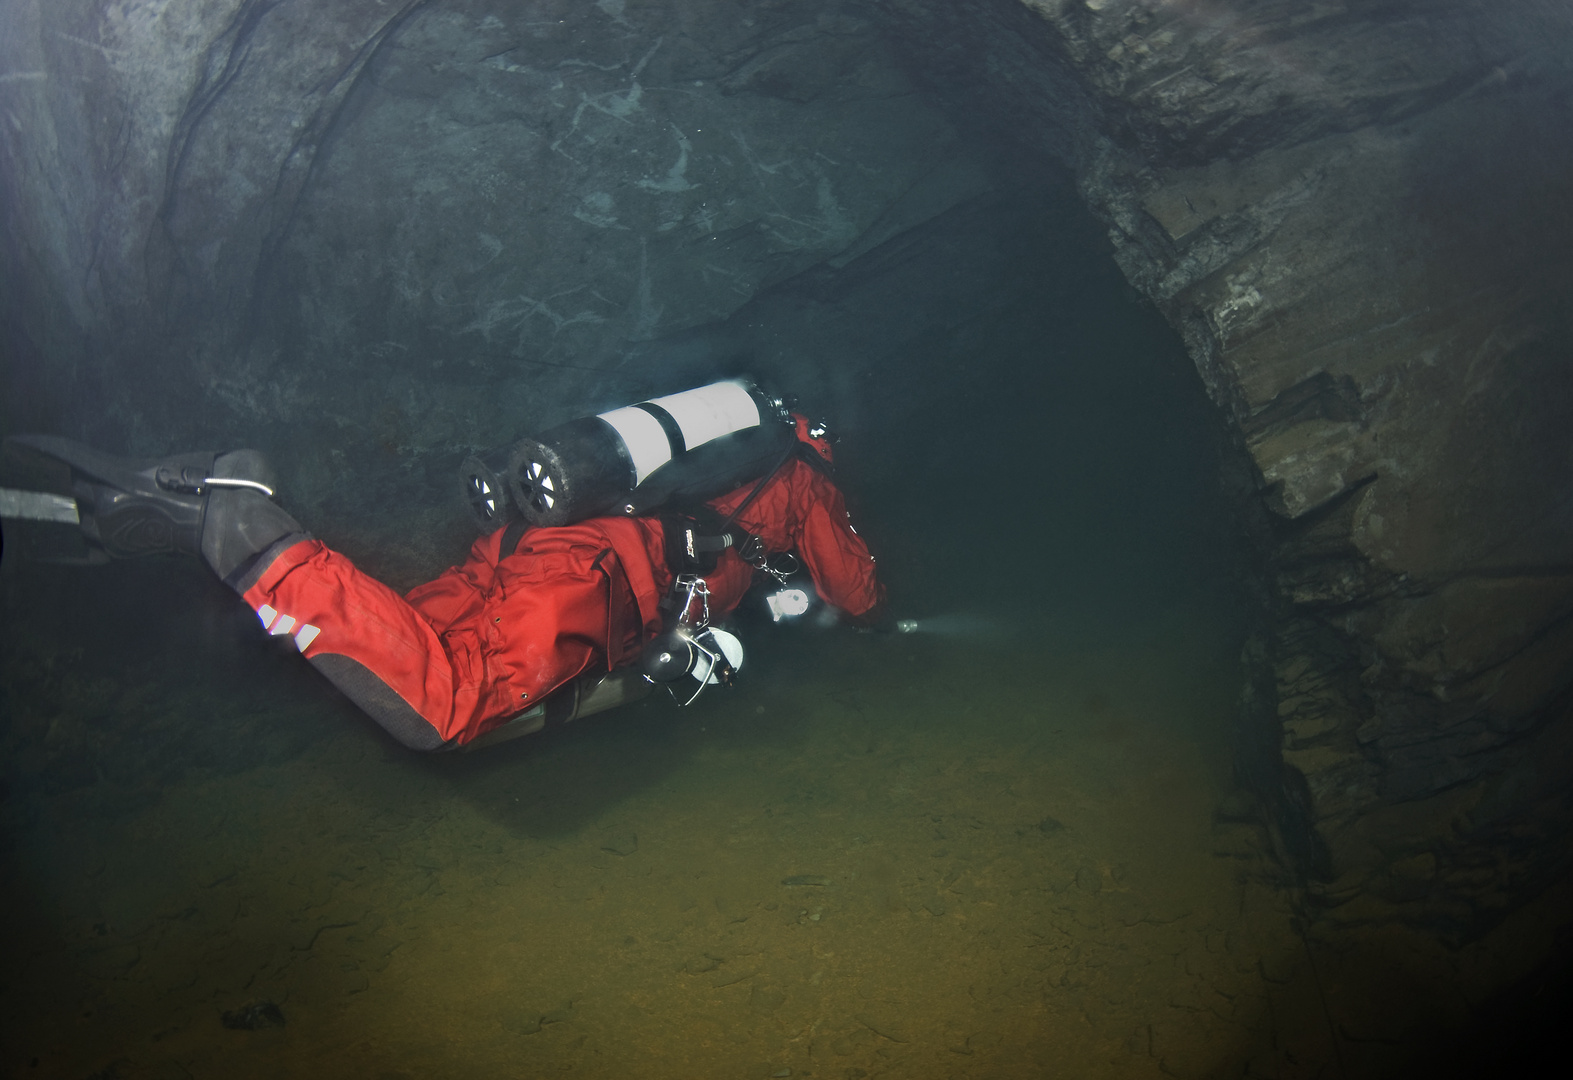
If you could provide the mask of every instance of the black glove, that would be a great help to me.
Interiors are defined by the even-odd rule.
[[[861,633],[876,633],[887,634],[895,632],[897,628],[897,621],[888,603],[881,602],[874,608],[860,616],[850,616],[850,622]]]

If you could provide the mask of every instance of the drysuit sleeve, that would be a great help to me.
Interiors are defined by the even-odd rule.
[[[798,461],[793,481],[800,489],[794,500],[800,508],[795,546],[813,580],[820,598],[848,614],[859,625],[873,625],[881,619],[885,606],[885,591],[877,576],[874,557],[850,523],[844,496],[829,478],[821,472]]]

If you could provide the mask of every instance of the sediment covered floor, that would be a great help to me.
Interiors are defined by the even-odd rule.
[[[1414,1054],[1413,1036],[1463,999],[1435,985],[1418,1005],[1400,964],[1321,948],[1315,965],[1254,825],[1233,823],[1226,731],[1236,692],[1233,625],[1196,598],[1159,610],[1052,619],[1004,641],[975,619],[972,638],[847,636],[753,627],[751,665],[740,686],[681,712],[660,699],[482,754],[425,758],[400,750],[337,703],[296,701],[324,731],[299,755],[229,773],[192,769],[138,809],[118,805],[111,785],[9,800],[5,990],[5,1075],[48,1077],[495,1077],[555,1075],[666,1077],[995,1077],[1324,1076],[1376,1074]],[[264,1001],[276,1004],[284,1026],[229,1029],[222,1018]]]

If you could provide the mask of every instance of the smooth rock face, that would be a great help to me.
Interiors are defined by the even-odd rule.
[[[306,426],[410,460],[565,418],[610,387],[633,395],[652,389],[647,342],[731,315],[766,287],[815,266],[839,267],[988,189],[962,139],[1032,147],[1061,161],[1109,229],[1121,269],[1179,331],[1241,447],[1240,507],[1262,548],[1264,620],[1248,650],[1240,767],[1263,796],[1280,849],[1335,920],[1402,919],[1466,938],[1572,866],[1573,596],[1573,259],[1573,11],[1561,2],[1246,2],[1242,0],[876,0],[867,8],[821,0],[507,3],[502,0],[173,0],[166,4],[12,2],[0,7],[0,260],[7,364],[3,421],[164,450],[170,436],[266,438]],[[303,511],[337,501],[343,455],[297,465]],[[202,387],[201,401],[171,400],[144,376],[155,357],[170,386]]]
[[[988,189],[945,117],[923,103],[869,20],[846,5],[810,0],[737,5],[713,0],[652,4],[458,0],[115,3],[20,3],[0,8],[0,97],[17,139],[5,141],[7,323],[23,348],[51,361],[33,395],[7,395],[8,428],[80,426],[84,396],[108,413],[87,436],[163,445],[172,429],[254,439],[309,418],[344,444],[426,449],[478,444],[568,418],[587,401],[664,389],[666,376],[626,363],[637,343],[726,317],[766,286],[840,255],[847,259]],[[202,387],[202,416],[193,423],[193,403],[111,392],[153,364],[175,385]],[[511,388],[476,405],[477,383]]]
[[[1214,399],[1232,418],[1256,471],[1273,579],[1272,614],[1248,657],[1256,668],[1244,723],[1245,769],[1272,797],[1280,843],[1334,919],[1399,918],[1466,937],[1570,867],[1569,808],[1556,791],[1573,766],[1573,565],[1573,364],[1573,261],[1573,139],[1572,13],[1556,5],[1491,5],[1159,3],[1154,0],[1022,0],[1035,16],[1025,21],[990,3],[935,5],[885,0],[895,16],[947,43],[930,54],[930,85],[983,99],[956,78],[969,51],[1018,57],[992,81],[1008,123],[1074,165],[1087,200],[1110,221],[1121,267],[1183,334]]]
[[[332,360],[424,394],[435,360],[439,384],[456,383],[465,401],[474,382],[525,368],[536,396],[563,401],[585,393],[585,372],[617,367],[631,345],[726,317],[760,289],[852,247],[897,198],[931,170],[930,153],[956,141],[939,114],[911,108],[912,90],[866,23],[817,3],[761,9],[762,19],[738,18],[714,2],[643,8],[562,3],[557,5],[466,4],[424,8],[390,41],[357,98],[280,254],[280,284],[309,304],[319,289],[333,296],[320,317],[304,319],[286,362]]]

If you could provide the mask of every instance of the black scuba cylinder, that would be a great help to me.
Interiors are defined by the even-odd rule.
[[[469,455],[461,464],[461,476],[465,489],[466,501],[477,524],[483,533],[490,533],[518,517],[507,480],[507,464],[511,447],[501,447]]]
[[[466,458],[461,469],[468,502],[482,532],[490,532],[519,517],[532,526],[563,525],[599,515],[637,515],[674,500],[698,501],[719,495],[768,470],[797,437],[785,403],[764,393],[751,380],[734,378],[565,423],[540,435]]]

